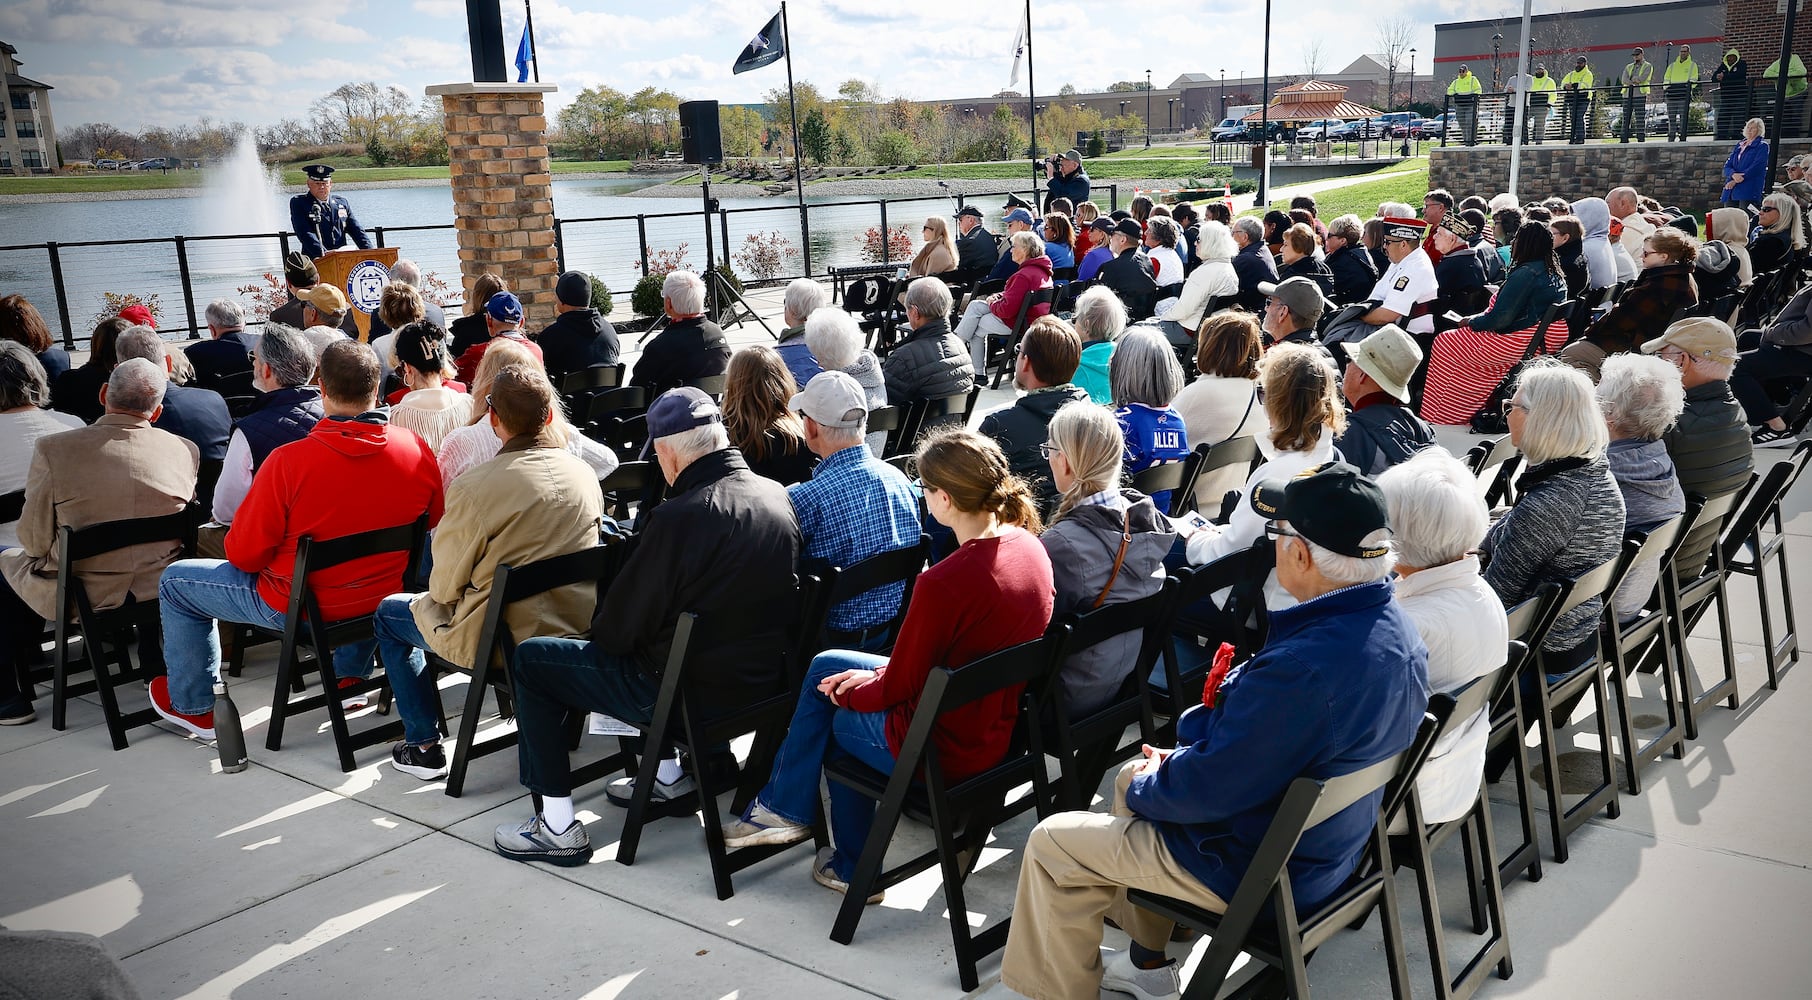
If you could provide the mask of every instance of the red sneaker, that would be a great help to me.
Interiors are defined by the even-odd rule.
[[[342,707],[344,711],[357,711],[367,708],[369,703],[366,693],[357,692],[342,698]],[[338,689],[342,691],[362,683],[364,679],[351,677],[341,677],[337,679]]]
[[[213,710],[195,715],[179,713],[172,707],[168,690],[168,677],[158,676],[152,679],[149,686],[150,701],[155,712],[164,719],[205,740],[216,739]]]

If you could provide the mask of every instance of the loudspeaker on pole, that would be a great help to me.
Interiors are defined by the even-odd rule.
[[[718,101],[699,100],[681,103],[678,108],[681,133],[683,161],[692,164],[713,164],[723,162]]]

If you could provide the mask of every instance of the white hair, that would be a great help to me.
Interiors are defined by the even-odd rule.
[[[1489,513],[1470,469],[1443,448],[1426,448],[1380,474],[1376,481],[1384,494],[1395,547],[1403,562],[1418,569],[1431,568],[1457,561],[1479,546],[1489,527]]]
[[[846,428],[827,426],[814,420],[827,445],[838,450],[863,444],[866,436],[866,415],[863,421],[855,426]]]
[[[1488,215],[1495,216],[1498,212],[1508,209],[1520,208],[1520,203],[1514,194],[1502,193],[1493,197],[1487,204]]]
[[[1124,304],[1117,294],[1106,286],[1096,285],[1083,292],[1076,300],[1073,324],[1084,343],[1115,341],[1125,330],[1128,318]],[[1210,221],[1203,225],[1220,225]]]
[[[1184,377],[1174,349],[1163,335],[1148,326],[1140,326],[1126,332],[1117,343],[1109,363],[1109,378],[1111,394],[1116,407],[1137,403],[1155,407],[1168,407],[1183,387]]]
[[[1344,586],[1351,586],[1379,581],[1387,578],[1396,566],[1397,556],[1390,542],[1390,529],[1378,529],[1362,538],[1360,544],[1366,546],[1384,545],[1387,550],[1383,555],[1372,558],[1362,558],[1338,554],[1307,539],[1301,539],[1308,547],[1314,565],[1318,572],[1330,582]]]
[[[400,258],[390,268],[388,274],[392,281],[404,283],[419,288],[421,284],[421,272],[418,265],[412,260]]]
[[[1260,220],[1249,216],[1244,216],[1233,220],[1232,230],[1237,233],[1243,233],[1247,238],[1248,244],[1262,243],[1264,234],[1263,226]]]
[[[683,315],[701,315],[705,308],[705,290],[702,278],[692,271],[676,270],[666,275],[662,287],[662,295],[671,305],[674,312]]]
[[[863,336],[855,318],[842,309],[828,306],[813,311],[805,322],[805,342],[826,371],[843,370],[856,363],[863,348]]]
[[[308,334],[287,325],[267,322],[257,348],[257,360],[272,369],[272,378],[279,387],[295,387],[305,385],[313,378],[319,355],[325,347],[316,345]],[[340,334],[339,330],[329,330],[334,334]],[[311,328],[318,331],[329,328]]]
[[[242,328],[244,323],[243,310],[236,301],[222,298],[212,301],[205,307],[205,321],[209,326],[227,330]]]
[[[655,444],[667,450],[680,468],[684,468],[703,456],[728,448],[730,444],[726,428],[719,422],[713,422],[702,426],[693,428],[671,435],[655,439]]]
[[[1609,442],[1608,430],[1595,398],[1593,384],[1585,373],[1549,357],[1539,358],[1521,375],[1514,398],[1527,409],[1520,447],[1532,466],[1559,459],[1577,457],[1592,459],[1602,456]]]
[[[1407,219],[1419,217],[1418,210],[1406,203],[1386,201],[1378,205],[1377,218],[1394,218]]]
[[[917,310],[925,318],[940,318],[947,317],[953,305],[953,296],[947,284],[941,279],[934,277],[924,277],[914,281],[909,285],[905,294],[906,305]]]
[[[314,360],[318,363],[320,357],[327,347],[339,340],[348,338],[346,333],[337,327],[321,325],[310,326],[302,332],[313,348]]]
[[[166,345],[154,328],[136,324],[118,334],[115,345],[115,354],[118,361],[139,358],[150,361],[162,368],[168,355]]]
[[[1232,238],[1231,232],[1226,225],[1214,220],[1208,220],[1201,223],[1196,248],[1203,261],[1230,260],[1237,254],[1238,248]],[[1262,236],[1262,225],[1259,234]]]
[[[816,310],[825,305],[827,297],[823,286],[813,279],[803,277],[794,280],[786,287],[783,300],[784,313],[789,326],[795,321],[801,324]]]
[[[161,405],[167,384],[167,378],[163,366],[142,358],[132,358],[122,362],[113,369],[108,381],[107,408],[149,417]]]
[[[1609,429],[1614,433],[1644,441],[1657,441],[1677,420],[1685,406],[1685,390],[1679,368],[1658,356],[1632,353],[1608,357],[1603,364],[1597,391],[1597,397]]]

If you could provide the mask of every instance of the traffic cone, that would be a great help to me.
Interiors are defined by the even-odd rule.
[[[1230,188],[1230,184],[1226,184],[1223,189],[1223,203],[1231,216],[1233,210],[1233,199]]]

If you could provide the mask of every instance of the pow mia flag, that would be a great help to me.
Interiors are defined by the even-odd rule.
[[[776,13],[759,33],[748,43],[733,65],[733,74],[739,74],[764,67],[782,58],[786,52],[786,41],[781,13]]]

